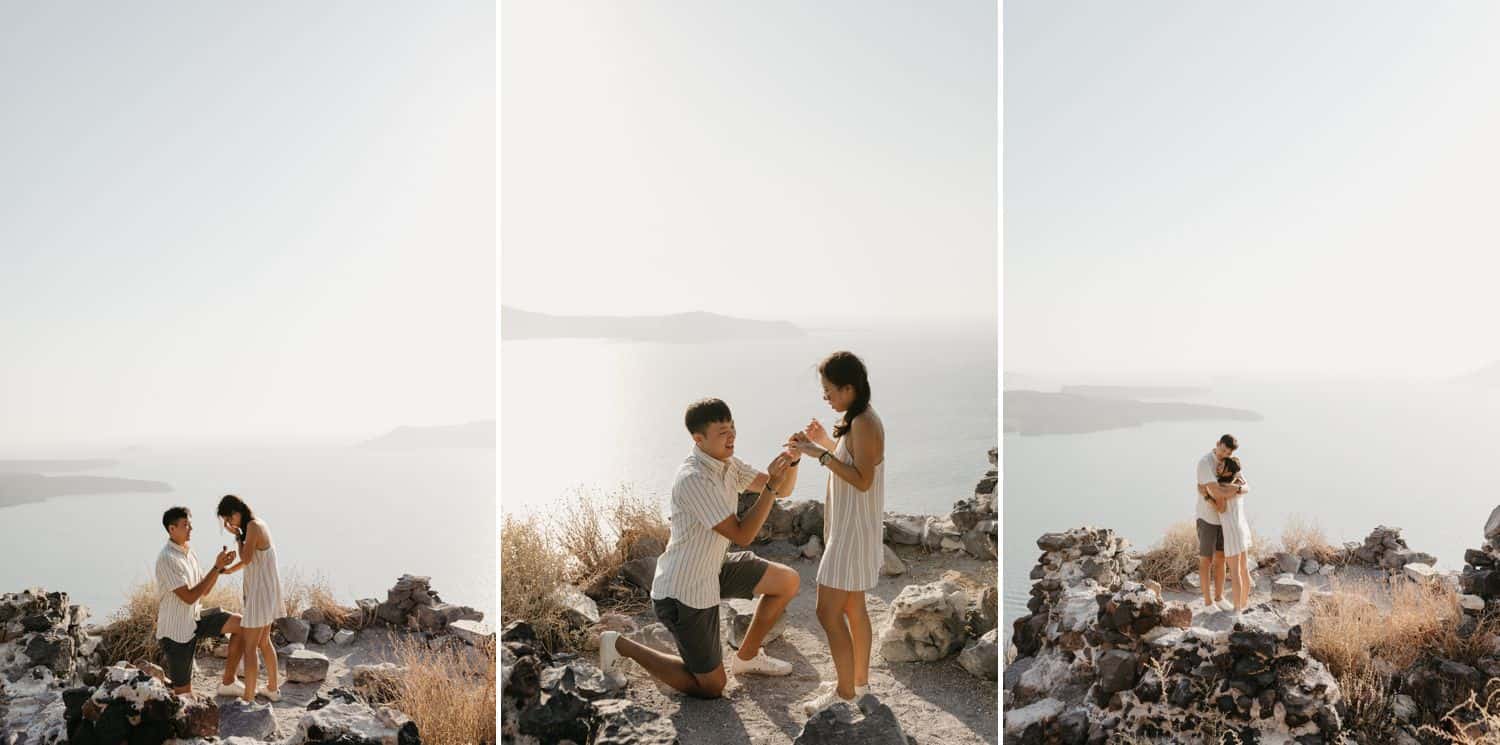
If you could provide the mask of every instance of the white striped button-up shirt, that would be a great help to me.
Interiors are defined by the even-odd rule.
[[[682,604],[695,609],[711,608],[720,604],[719,574],[730,540],[714,531],[713,527],[738,511],[738,496],[758,475],[757,470],[733,456],[727,461],[720,461],[708,455],[695,445],[692,453],[679,467],[673,482],[670,506],[670,537],[664,553],[659,557],[651,593],[653,599],[673,598]]]
[[[175,588],[186,587],[190,589],[202,580],[203,574],[199,563],[189,549],[169,540],[159,553],[155,567],[155,580],[160,597],[156,626],[156,637],[169,639],[181,643],[191,642],[195,636],[199,614],[199,603],[190,604],[183,602],[174,592]]]

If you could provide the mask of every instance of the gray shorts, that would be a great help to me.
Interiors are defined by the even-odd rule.
[[[672,598],[653,600],[655,614],[676,640],[680,656],[689,672],[696,674],[705,674],[713,671],[722,665],[722,645],[720,633],[720,611],[718,606],[700,609],[684,605]],[[754,597],[754,589],[772,563],[752,553],[746,551],[727,554],[719,575],[719,593],[722,598],[735,598],[748,599]]]
[[[169,638],[159,638],[158,642],[166,664],[165,668],[172,686],[177,689],[191,684],[194,656],[199,639],[223,636],[223,628],[231,618],[230,612],[216,611],[202,614],[196,624],[193,640],[186,642],[177,642]]]
[[[1196,528],[1198,543],[1198,555],[1202,558],[1212,558],[1215,552],[1222,553],[1224,549],[1224,536],[1222,525],[1216,525],[1208,523],[1200,518],[1196,522]]]

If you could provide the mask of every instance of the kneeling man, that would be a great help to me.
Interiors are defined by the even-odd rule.
[[[670,504],[670,539],[658,562],[651,592],[655,613],[676,639],[680,656],[667,655],[606,630],[601,636],[601,667],[615,681],[623,680],[628,659],[636,661],[654,677],[686,694],[702,698],[718,698],[728,682],[722,659],[719,604],[722,597],[747,599],[762,595],[738,653],[730,661],[729,670],[737,674],[788,675],[792,664],[767,656],[761,648],[763,639],[799,589],[800,575],[788,566],[767,561],[748,551],[725,554],[730,542],[748,547],[768,516],[775,499],[792,493],[799,453],[782,451],[761,474],[734,456],[735,430],[729,407],[720,399],[707,399],[690,404],[684,420],[695,446],[675,475]],[[737,517],[738,495],[746,490],[760,495],[743,519]]]
[[[229,654],[221,684],[217,692],[221,696],[241,696],[244,692],[243,684],[238,681],[235,670],[241,656],[239,615],[221,611],[200,616],[199,600],[212,590],[220,574],[234,561],[235,551],[225,549],[219,553],[212,567],[205,575],[189,546],[192,527],[189,510],[184,507],[172,507],[163,514],[162,522],[170,538],[159,554],[155,566],[156,587],[160,594],[156,628],[156,635],[166,663],[166,669],[173,693],[190,695],[195,651],[201,638],[229,635]]]

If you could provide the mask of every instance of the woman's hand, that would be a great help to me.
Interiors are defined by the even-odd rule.
[[[826,449],[833,449],[833,443],[821,422],[814,418],[809,423],[803,430],[804,436],[811,441],[822,446]]]
[[[805,438],[801,438],[788,444],[803,455],[820,456],[828,449],[816,443],[810,441]]]

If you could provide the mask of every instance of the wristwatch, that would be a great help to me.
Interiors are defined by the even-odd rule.
[[[829,450],[824,450],[823,453],[818,456],[818,461],[820,465],[826,466],[828,460],[832,458],[832,454]]]

